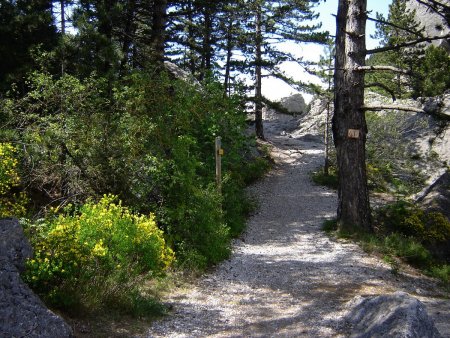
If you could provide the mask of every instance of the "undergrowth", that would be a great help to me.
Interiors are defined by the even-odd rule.
[[[450,241],[450,222],[439,213],[429,213],[402,202],[379,209],[376,213],[375,222],[375,231],[370,233],[358,228],[342,231],[338,227],[336,220],[329,220],[323,223],[323,231],[334,234],[338,237],[352,240],[358,243],[366,252],[377,254],[390,264],[393,273],[398,273],[401,268],[400,262],[406,263],[419,269],[426,274],[439,279],[447,289],[450,288],[450,270],[448,246]],[[433,222],[429,222],[430,218]]]

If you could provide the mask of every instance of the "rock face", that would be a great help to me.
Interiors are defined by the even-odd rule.
[[[420,22],[422,26],[424,26],[426,35],[431,37],[436,36],[443,36],[449,33],[450,29],[443,17],[435,13],[426,6],[414,0],[409,0],[406,2],[407,10],[411,11],[415,11],[415,15],[417,22]],[[444,40],[436,40],[432,43],[437,46],[441,46],[445,48],[450,52],[450,45],[448,40],[442,39]],[[450,4],[450,0],[441,0],[440,2],[446,5]]]
[[[437,179],[425,192],[417,201],[424,207],[428,210],[433,211],[437,211],[443,213],[450,220],[450,172],[447,171]]]
[[[32,256],[32,250],[30,245],[24,235],[21,227],[16,219],[2,219],[0,222],[0,337],[72,337],[72,330],[64,321],[64,320],[46,308],[42,302],[20,278],[20,271],[23,271],[26,259]]]
[[[283,98],[280,103],[282,104],[282,106],[295,115],[300,115],[304,113],[307,109],[307,106],[303,97],[301,94],[294,94],[290,96]]]
[[[384,337],[433,338],[441,337],[432,320],[428,315],[424,305],[418,300],[403,292],[397,292],[390,295],[384,295],[373,297],[358,297],[350,303],[351,309],[345,318],[351,329],[351,337],[366,338]]]

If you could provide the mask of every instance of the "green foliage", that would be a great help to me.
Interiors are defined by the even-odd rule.
[[[415,266],[422,267],[427,267],[429,264],[432,258],[430,253],[418,240],[411,237],[407,237],[398,233],[394,233],[389,235],[384,238],[384,246],[390,254],[392,254],[398,257]]]
[[[17,149],[9,143],[0,143],[0,218],[7,217],[21,217],[25,215],[26,211],[26,205],[28,201],[26,194],[22,191],[16,191],[14,190],[20,186],[20,179],[18,171]]]
[[[339,229],[335,220],[326,221],[322,229],[327,232],[336,232],[337,237],[355,240],[367,252],[381,255],[385,261],[391,265],[393,273],[398,274],[401,269],[401,261],[406,262],[413,266],[420,268],[426,274],[438,278],[448,287],[450,279],[450,271],[448,263],[448,244],[450,240],[450,222],[441,213],[433,212],[426,212],[407,202],[401,201],[377,210],[374,220],[375,233],[368,233],[359,227]],[[441,253],[436,248],[442,248]]]
[[[157,228],[154,215],[146,216],[133,213],[112,195],[104,196],[98,203],[88,202],[78,210],[70,211],[68,207],[65,213],[31,225],[26,228],[34,248],[34,257],[27,262],[27,270],[24,278],[32,287],[37,292],[53,305],[61,307],[72,307],[76,305],[82,305],[92,310],[120,303],[124,299],[136,297],[136,280],[160,273],[169,267],[174,259],[173,251],[165,245],[162,231]]]
[[[415,238],[421,242],[428,245],[434,245],[450,241],[450,222],[442,213],[436,212],[427,212],[407,202],[401,201],[394,204],[390,205],[378,210],[376,219],[381,231],[385,233],[398,233]]]
[[[450,68],[450,57],[448,51],[441,47],[436,47],[432,45],[427,48],[427,49],[423,58],[420,63],[419,72],[421,80],[417,83],[415,96],[435,96],[443,94],[446,90],[450,88],[450,75],[448,71]]]
[[[430,271],[430,274],[435,277],[441,279],[449,288],[450,284],[450,265],[448,264],[444,264],[437,266],[433,266]]]
[[[55,47],[57,43],[57,35],[52,16],[52,5],[51,1],[32,0],[18,0],[14,1],[0,0],[0,58],[2,61],[0,64],[0,94],[5,94],[14,82],[22,93],[26,87],[24,81],[29,71],[33,69],[36,65],[32,57],[32,50],[38,47],[44,51],[48,51]]]
[[[109,90],[107,79],[93,75],[80,81],[70,74],[57,79],[46,73],[35,72],[29,79],[30,92],[22,98],[4,100],[2,112],[10,119],[13,132],[20,125],[20,133],[13,133],[13,137],[22,142],[26,148],[25,166],[26,170],[25,185],[36,191],[46,192],[36,204],[81,203],[90,196],[100,197],[104,192],[119,195],[126,205],[131,205],[140,212],[156,214],[159,226],[163,229],[171,246],[176,250],[180,261],[187,257],[198,257],[199,266],[215,263],[228,256],[230,232],[235,235],[242,230],[250,205],[243,192],[245,184],[262,174],[267,168],[267,161],[259,159],[244,161],[250,141],[244,136],[245,116],[242,112],[242,96],[223,97],[223,89],[212,80],[199,90],[182,81],[172,80],[164,73],[158,75],[142,72],[133,74]],[[225,152],[223,163],[224,182],[222,198],[213,185],[215,181],[214,138],[220,135]]]
[[[411,71],[411,75],[407,77],[387,72],[369,72],[366,76],[366,83],[380,83],[389,88],[389,92],[380,87],[372,87],[380,93],[387,95],[394,93],[396,97],[406,97],[433,96],[440,95],[450,88],[450,76],[448,72],[450,65],[450,58],[447,51],[441,47],[417,45],[412,47],[393,50],[374,54],[368,59],[367,65],[388,65]],[[415,12],[407,12],[405,0],[395,0],[389,7],[389,15],[387,20],[394,25],[387,25],[377,22],[377,32],[376,37],[382,39],[382,45],[389,47],[415,40],[423,36],[423,31],[420,27],[420,23],[416,21]],[[385,20],[382,16],[378,15],[378,19]]]
[[[337,189],[339,184],[338,180],[338,176],[335,166],[330,166],[328,174],[325,173],[323,169],[316,171],[312,173],[312,179],[314,183],[331,188],[332,189]]]

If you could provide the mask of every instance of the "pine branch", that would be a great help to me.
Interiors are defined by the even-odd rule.
[[[417,36],[422,38],[423,36],[422,32],[423,32],[423,28],[422,31],[416,31],[410,29],[406,27],[400,26],[388,21],[367,17],[367,20],[386,25],[405,31],[409,33]]]
[[[372,82],[374,83],[369,83],[365,85],[365,88],[378,87],[382,88],[383,89],[387,92],[392,96],[392,100],[395,101],[396,101],[396,97],[394,91],[392,90],[388,87],[382,83],[378,82]]]
[[[384,52],[393,50],[397,50],[401,48],[406,47],[412,46],[418,44],[422,42],[430,42],[435,40],[446,39],[450,38],[450,33],[443,36],[426,37],[412,41],[407,42],[399,44],[392,46],[381,47],[369,50],[366,50],[366,55],[367,55]]]

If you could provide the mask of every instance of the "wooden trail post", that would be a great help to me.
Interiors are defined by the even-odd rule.
[[[221,166],[221,157],[223,156],[224,152],[222,148],[221,147],[221,138],[219,135],[215,140],[215,150],[216,170],[216,185],[219,192],[221,192],[222,179]]]

